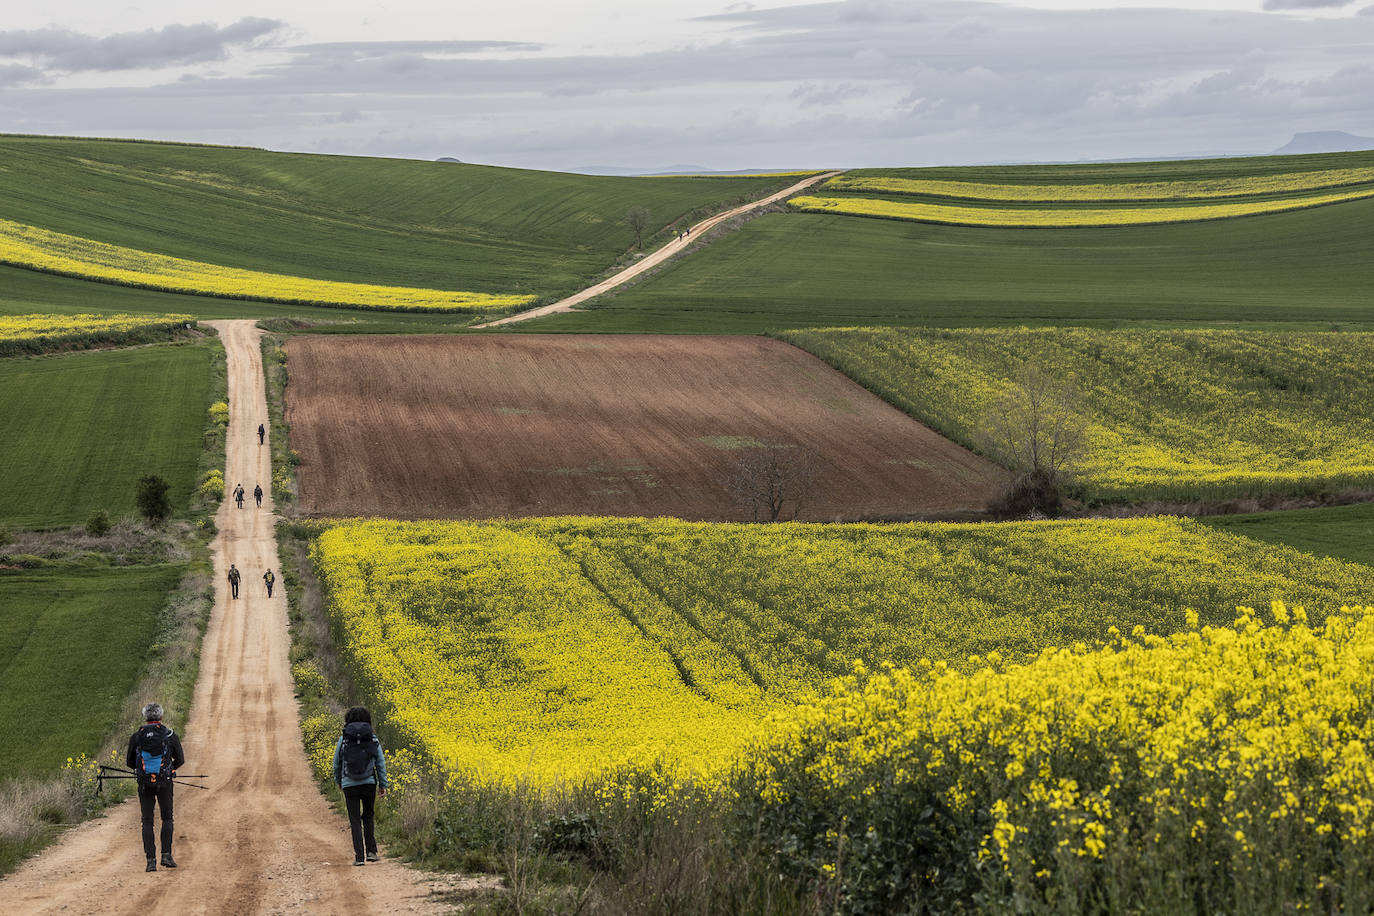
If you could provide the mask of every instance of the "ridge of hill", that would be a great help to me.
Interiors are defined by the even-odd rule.
[[[1297,132],[1289,142],[1275,151],[1274,155],[1300,155],[1374,150],[1374,138],[1358,136],[1342,131],[1328,130],[1328,131]]]
[[[97,242],[219,266],[315,279],[547,298],[583,287],[628,255],[635,241],[624,220],[629,209],[643,206],[653,214],[645,245],[683,219],[721,209],[786,185],[788,177],[733,177],[627,178],[583,176],[466,164],[270,152],[256,149],[0,135],[0,218]]]

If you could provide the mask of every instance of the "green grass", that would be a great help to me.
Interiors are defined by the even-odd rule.
[[[43,775],[58,769],[69,755],[92,754],[107,737],[113,723],[123,717],[125,702],[142,670],[158,626],[161,606],[185,569],[181,564],[131,568],[0,570],[0,695],[4,696],[15,728],[22,729],[23,739],[13,741],[6,775]]]
[[[1286,545],[1316,555],[1333,557],[1367,565],[1374,566],[1374,504],[1354,505],[1245,514],[1202,518],[1198,521],[1211,527],[1269,543]]]
[[[797,180],[793,177],[749,178],[607,178],[481,166],[385,159],[277,153],[237,148],[0,136],[0,217],[118,245],[222,265],[324,279],[552,297],[579,289],[628,254],[633,240],[623,221],[628,209],[644,205],[653,213],[654,231],[664,233],[668,223],[753,198]]]
[[[138,477],[153,472],[169,480],[174,509],[184,511],[195,487],[201,436],[209,400],[215,341],[196,342],[0,361],[0,388],[5,404],[0,416],[0,467],[4,467],[5,485],[0,490],[0,525],[15,527],[51,527],[84,522],[94,508],[105,508],[114,518],[135,513],[134,492]]]
[[[956,227],[817,214],[785,213],[763,216],[586,311],[531,321],[523,330],[745,333],[818,326],[893,325],[964,326],[1039,323],[1103,324],[1256,323],[1318,328],[1374,322],[1374,260],[1367,255],[1374,240],[1374,199],[1282,214],[1198,223],[1106,229],[1015,229]]]

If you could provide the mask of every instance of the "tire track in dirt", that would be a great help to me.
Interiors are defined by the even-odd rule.
[[[430,892],[451,883],[443,877],[432,879],[391,859],[355,869],[346,822],[333,812],[315,785],[303,747],[290,672],[286,597],[280,592],[268,600],[260,578],[266,568],[278,569],[274,521],[269,493],[262,508],[237,509],[227,498],[216,515],[220,534],[213,543],[216,600],[201,652],[202,663],[191,714],[169,709],[169,722],[182,734],[190,771],[209,773],[208,792],[184,788],[177,792],[174,854],[181,868],[146,874],[139,835],[139,809],[133,800],[111,809],[105,817],[81,825],[0,883],[6,914],[142,914],[154,909],[181,914],[390,913],[435,914],[446,910]],[[231,418],[227,439],[226,484],[271,485],[270,448],[256,443],[256,426],[268,418],[259,344],[261,334],[252,321],[215,321],[227,353]],[[225,576],[231,561],[244,573],[240,600],[231,600]]]

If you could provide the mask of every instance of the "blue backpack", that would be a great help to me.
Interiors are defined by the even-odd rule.
[[[161,782],[171,780],[173,760],[170,745],[171,730],[159,724],[149,724],[140,728],[135,741],[136,755],[136,769],[140,786],[155,787]]]

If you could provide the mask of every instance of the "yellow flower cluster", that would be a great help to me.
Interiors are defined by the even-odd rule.
[[[870,881],[910,881],[910,863],[884,854],[914,840],[919,811],[935,808],[970,847],[961,867],[976,871],[980,860],[1003,880],[994,884],[1025,911],[1117,912],[1126,900],[1131,912],[1369,912],[1374,882],[1366,867],[1374,850],[1374,681],[1374,612],[1347,606],[1315,627],[1301,609],[1274,602],[1267,625],[1247,606],[1228,627],[1193,627],[1170,637],[1149,636],[1139,629],[1099,650],[1048,649],[1027,665],[990,665],[973,673],[954,672],[940,662],[846,678],[829,696],[781,715],[771,736],[749,757],[742,785],[758,800],[765,829],[840,871],[843,840],[863,844]],[[908,873],[885,871],[894,860]]]
[[[850,328],[786,332],[781,337],[821,357],[910,414],[959,442],[975,447],[993,409],[1026,364],[1036,364],[1052,377],[1076,383],[1088,446],[1078,474],[1089,496],[1114,499],[1198,499],[1271,492],[1307,493],[1374,486],[1374,419],[1367,406],[1374,402],[1374,384],[1366,368],[1374,361],[1374,334],[1064,328],[927,330]]]
[[[1202,178],[1146,182],[1027,184],[1015,184],[937,179],[917,179],[881,176],[838,176],[822,184],[822,190],[914,195],[987,201],[1038,202],[1153,201],[1225,198],[1283,194],[1374,183],[1374,167],[1281,173],[1259,176]]]
[[[56,314],[21,314],[17,315],[0,315],[0,344],[17,342],[52,343],[82,340],[97,336],[118,336],[140,331],[171,329],[192,321],[191,316],[172,314],[161,315],[95,314],[60,315]]]
[[[425,311],[496,311],[513,309],[533,301],[533,296],[516,296],[330,281],[227,267],[118,246],[0,219],[0,263],[116,284],[194,294],[300,304],[386,310]]]
[[[954,225],[1028,228],[1112,227],[1202,221],[1278,213],[1374,197],[1374,188],[1363,187],[1357,190],[1299,197],[1174,206],[1102,208],[1042,208],[961,206],[917,201],[904,201],[869,198],[799,196],[791,199],[788,204],[798,211],[830,213]]]
[[[728,765],[770,711],[787,707],[849,671],[852,659],[913,665],[923,658],[941,659],[955,669],[977,669],[985,660],[1033,658],[1046,647],[1107,641],[1112,626],[1170,629],[1195,605],[1209,623],[1229,622],[1235,603],[1287,599],[1330,610],[1365,581],[1367,569],[1256,543],[1178,519],[995,525],[736,525],[636,519],[557,518],[488,523],[355,521],[323,525],[312,542],[312,557],[337,631],[339,652],[355,682],[409,745],[451,772],[487,779],[548,783],[670,757],[687,771],[709,775]]]

